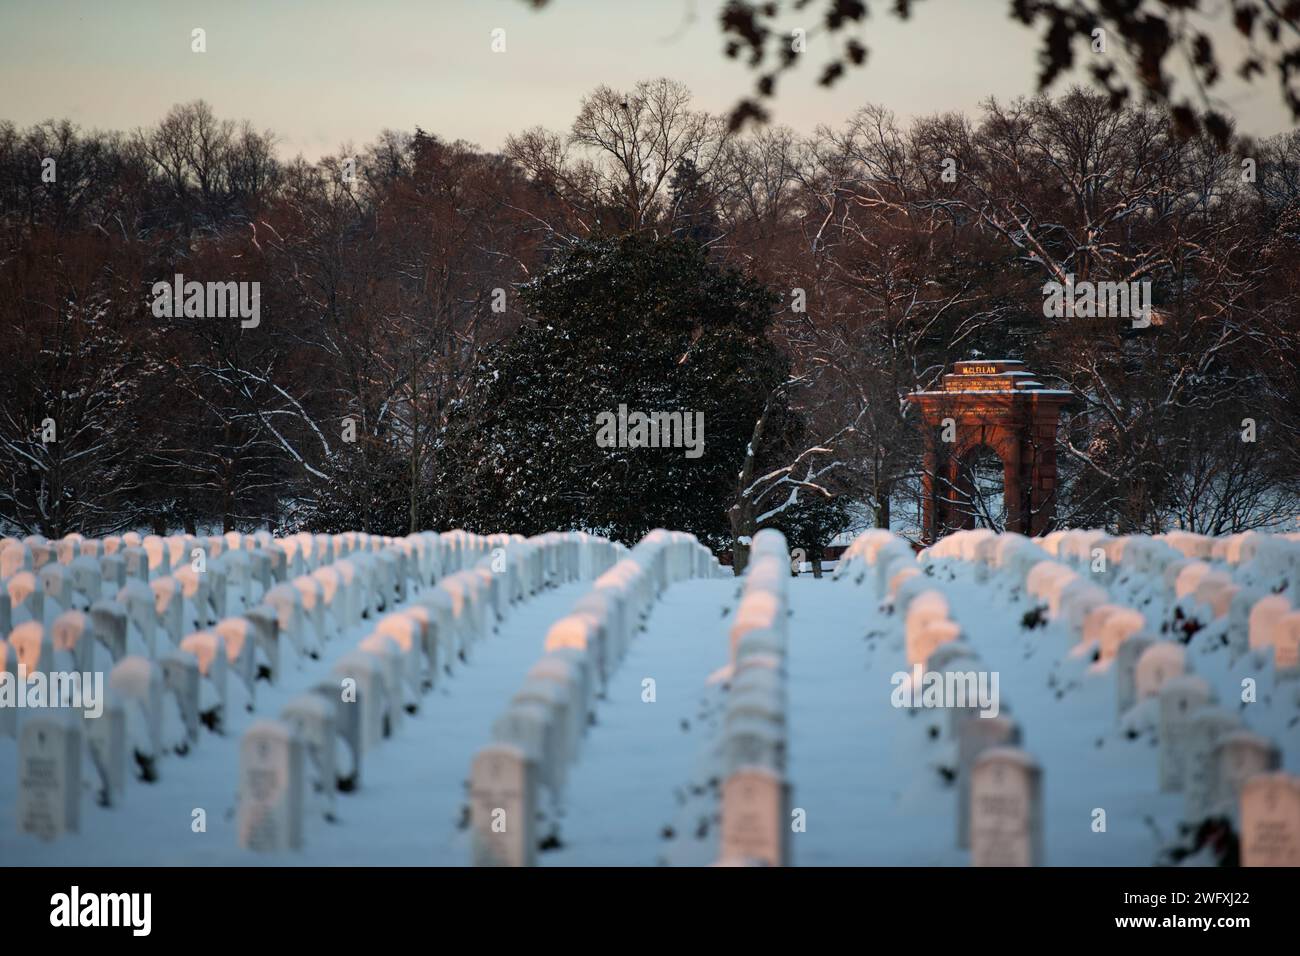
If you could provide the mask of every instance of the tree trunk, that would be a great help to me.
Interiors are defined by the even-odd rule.
[[[888,529],[891,521],[890,498],[889,487],[885,486],[878,492],[874,512],[875,528]]]
[[[753,514],[753,499],[748,487],[752,481],[756,454],[764,431],[767,415],[779,391],[775,389],[767,397],[763,411],[755,422],[750,440],[738,479],[736,499],[728,513],[733,540],[733,572],[739,577],[744,571],[748,561],[749,545],[742,542],[742,538],[750,540],[755,532]]]
[[[819,555],[811,560],[813,575],[815,579],[820,579],[823,575],[822,559],[820,555]]]

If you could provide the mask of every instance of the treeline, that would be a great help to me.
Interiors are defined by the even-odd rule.
[[[451,524],[529,532],[528,521],[619,531],[617,507],[701,522],[712,544],[770,523],[797,522],[809,548],[855,521],[906,526],[914,517],[921,456],[914,412],[900,396],[933,383],[953,359],[1022,357],[1044,383],[1076,394],[1062,431],[1060,522],[1147,532],[1175,525],[1220,534],[1293,516],[1300,465],[1300,134],[1236,144],[1233,153],[1173,135],[1161,113],[1109,109],[1104,99],[1081,91],[900,124],[883,109],[866,107],[841,126],[803,137],[781,128],[733,136],[723,119],[695,111],[683,86],[660,80],[623,92],[600,87],[582,101],[570,131],[524,130],[497,155],[423,131],[383,133],[373,145],[313,163],[280,157],[273,134],[217,117],[203,101],[175,107],[154,129],[105,134],[51,121],[26,130],[0,124],[0,341],[7,375],[0,407],[0,520],[25,534],[107,533],[127,527],[363,529],[384,534]],[[734,270],[771,291],[759,329],[754,292],[742,291],[733,315],[683,316],[633,340],[680,352],[711,385],[691,393],[727,440],[706,447],[707,493],[691,515],[668,509],[694,472],[675,459],[651,486],[627,461],[591,494],[578,482],[559,486],[540,510],[507,477],[531,475],[536,453],[556,442],[546,427],[575,429],[619,396],[588,377],[542,376],[536,356],[582,354],[612,380],[635,378],[647,402],[658,378],[631,375],[608,350],[563,347],[552,335],[604,336],[606,327],[571,321],[577,310],[606,310],[615,326],[622,307],[564,272],[600,258],[593,250],[624,250],[631,270],[671,264],[706,292]],[[1155,310],[1148,329],[1117,318],[1045,318],[1043,284],[1074,281],[1150,282]],[[187,280],[259,283],[261,322],[152,314],[150,289],[179,275]],[[615,269],[615,288],[651,290],[664,301],[705,301]],[[653,327],[655,303],[642,300],[612,342]],[[729,405],[723,380],[744,362],[761,365]],[[590,468],[595,438],[550,470]],[[682,242],[700,246],[711,273],[680,252]],[[538,421],[502,421],[502,407]]]

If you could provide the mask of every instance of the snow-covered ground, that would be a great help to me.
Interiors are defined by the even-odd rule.
[[[470,859],[466,790],[471,758],[491,737],[492,723],[542,652],[546,631],[592,585],[572,581],[514,606],[465,663],[456,663],[394,735],[365,758],[360,789],[337,795],[335,821],[310,812],[302,851],[260,855],[237,848],[235,825],[239,735],[256,717],[275,716],[289,699],[327,677],[338,655],[370,631],[368,622],[328,646],[320,660],[299,659],[276,687],[260,683],[255,714],[245,710],[242,688],[232,680],[233,706],[223,735],[207,731],[188,755],[165,757],[157,783],[129,779],[123,804],[107,810],[94,804],[90,765],[84,766],[81,831],[48,843],[16,831],[17,741],[0,735],[0,864],[160,865],[468,865]],[[789,581],[788,779],[807,826],[790,841],[794,865],[968,865],[971,853],[956,846],[955,754],[946,711],[900,709],[891,703],[895,673],[908,670],[903,621],[868,579],[856,581],[851,566],[840,580],[802,575]],[[739,591],[733,578],[683,580],[665,590],[598,702],[559,808],[548,808],[539,865],[702,865],[718,857],[718,746],[729,660],[728,631]],[[1021,621],[1036,602],[1010,579],[979,580],[976,561],[936,560],[915,567],[948,600],[949,614],[986,668],[999,674],[1002,710],[1019,724],[1023,746],[1042,767],[1045,861],[1049,865],[1151,865],[1177,838],[1185,796],[1159,792],[1154,734],[1125,734],[1116,715],[1114,663],[1094,663],[1091,646],[1073,641],[1062,617],[1031,629]],[[1271,661],[1250,652],[1230,662],[1221,620],[1196,633],[1187,647],[1192,669],[1253,729],[1281,746],[1284,770],[1300,772],[1300,682],[1275,682]],[[1141,605],[1151,624],[1170,618],[1174,596],[1111,577],[1111,599]],[[1244,676],[1259,680],[1259,702],[1235,705]],[[206,833],[191,829],[196,808],[206,812]],[[1107,813],[1104,833],[1092,826],[1098,807]]]

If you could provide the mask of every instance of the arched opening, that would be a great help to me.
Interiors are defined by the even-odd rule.
[[[995,451],[983,444],[969,450],[959,463],[957,506],[962,526],[970,528],[983,527],[999,532],[1006,530],[1007,522],[1003,463]]]

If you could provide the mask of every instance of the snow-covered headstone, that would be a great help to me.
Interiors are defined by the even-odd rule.
[[[70,720],[65,714],[37,714],[26,719],[20,731],[18,763],[18,803],[16,813],[19,831],[51,840],[67,832],[78,832],[80,820],[82,739],[80,720]]]
[[[984,751],[975,762],[971,777],[971,865],[978,867],[1039,866],[1043,864],[1042,776],[1040,768],[1024,750],[1007,747],[996,747]]]
[[[280,718],[302,740],[311,765],[316,773],[316,781],[310,790],[319,795],[325,819],[333,819],[337,784],[335,753],[336,749],[336,707],[316,693],[306,693],[293,698],[282,710]]]
[[[470,795],[473,866],[534,866],[536,859],[535,819],[537,803],[536,787],[537,769],[533,759],[521,748],[497,742],[481,748],[473,759],[470,775]]]
[[[1137,660],[1134,673],[1136,697],[1138,701],[1151,697],[1158,697],[1162,688],[1167,681],[1183,675],[1186,668],[1186,658],[1184,646],[1171,641],[1159,641],[1144,650]]]
[[[114,664],[121,660],[127,653],[128,616],[125,607],[116,600],[102,600],[94,603],[90,610],[91,630],[94,641],[104,646]]]
[[[1204,679],[1191,675],[1179,675],[1168,678],[1159,687],[1159,779],[1161,792],[1178,792],[1184,789],[1188,767],[1191,723],[1198,710],[1209,704],[1212,698],[1210,687]]]
[[[1216,759],[1216,748],[1222,738],[1242,727],[1242,721],[1238,715],[1212,706],[1204,706],[1194,714],[1186,732],[1186,754],[1184,780],[1185,804],[1185,820],[1196,823],[1212,815],[1217,780]]]
[[[791,864],[789,836],[791,832],[790,795],[788,784],[774,769],[764,766],[745,766],[728,775],[722,786],[720,858],[724,860],[757,860],[769,866],[786,866]]]
[[[971,809],[971,781],[974,765],[980,754],[993,747],[1017,747],[1021,741],[1020,728],[1014,720],[1002,716],[986,718],[975,716],[965,716],[956,727],[957,749],[957,776],[956,783],[958,790],[957,846],[962,849],[970,848]]]
[[[1273,772],[1281,766],[1281,755],[1279,749],[1270,739],[1246,730],[1235,730],[1222,735],[1215,747],[1213,756],[1214,776],[1211,815],[1226,815],[1236,820],[1239,811],[1241,790],[1246,780],[1255,775]]]
[[[302,741],[289,726],[279,721],[259,720],[244,733],[240,746],[238,837],[240,847],[256,851],[269,852],[300,849],[303,844],[305,797],[304,749]]]
[[[1300,867],[1300,779],[1287,773],[1268,773],[1254,776],[1246,780],[1241,791],[1240,824],[1240,857],[1242,867]]]
[[[200,690],[200,674],[197,659],[191,652],[175,649],[164,654],[159,661],[162,671],[165,690],[175,699],[184,728],[188,744],[198,743],[200,720],[199,694]]]

